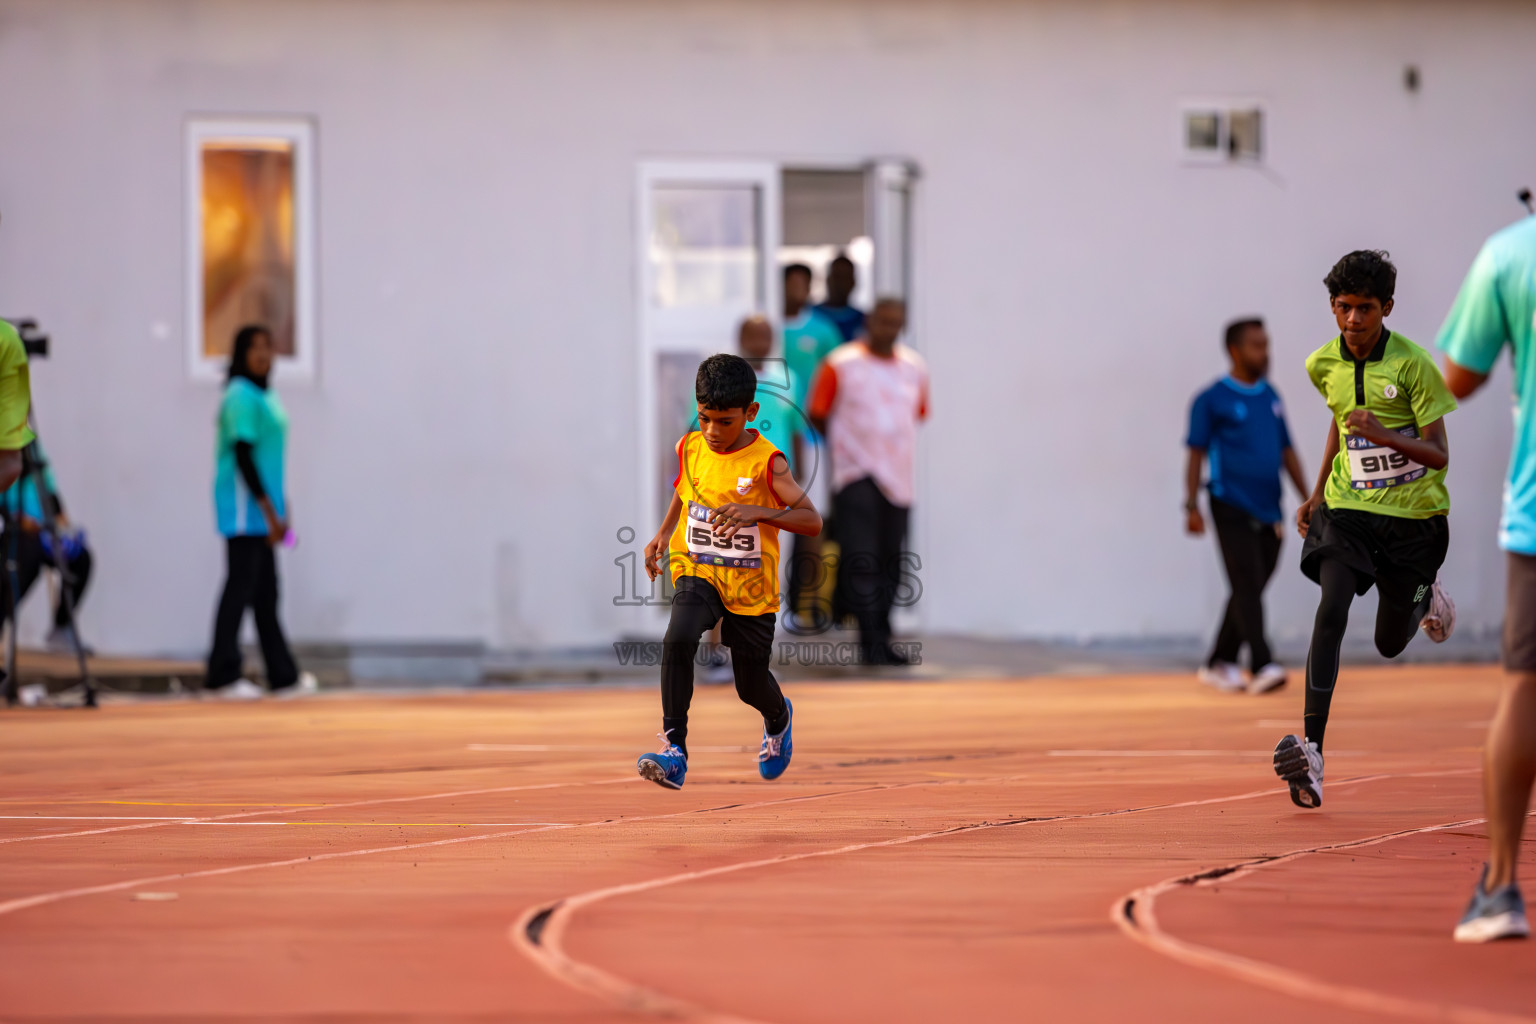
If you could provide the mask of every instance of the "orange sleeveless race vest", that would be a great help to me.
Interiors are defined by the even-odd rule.
[[[779,529],[766,521],[741,530],[727,540],[717,540],[706,517],[716,508],[731,502],[781,509],[786,507],[773,490],[770,462],[780,451],[752,429],[752,442],[728,455],[712,452],[699,431],[688,432],[678,443],[679,471],[674,485],[683,510],[669,543],[668,556],[673,584],[683,575],[709,581],[719,593],[726,609],[740,615],[760,615],[777,612],[779,605]]]

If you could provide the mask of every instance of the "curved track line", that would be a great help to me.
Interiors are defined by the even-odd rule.
[[[710,1024],[759,1024],[753,1021],[701,1007],[648,988],[567,955],[563,941],[575,910],[611,898],[741,871],[880,848],[900,846],[931,839],[1012,826],[1081,820],[1226,803],[1276,796],[1273,786],[1240,794],[1157,805],[1074,814],[1014,818],[960,825],[928,832],[825,849],[751,860],[599,889],[529,908],[508,931],[512,945],[555,979],[626,1010]],[[1379,775],[1343,780],[1339,786],[1407,776]],[[1475,769],[1419,774],[1430,775],[1470,774]]]
[[[1081,820],[1243,801],[1277,795],[1273,786],[1240,794],[1142,807],[1063,815],[1014,818],[976,823],[896,838],[747,861],[599,889],[529,908],[508,930],[511,944],[553,978],[624,1010],[709,1024],[762,1024],[753,1020],[711,1010],[642,986],[566,954],[563,941],[575,910],[614,897],[750,869],[879,848],[898,846],[940,837],[1018,825]],[[1482,769],[1455,769],[1436,771],[1362,776],[1337,782],[1334,788],[1392,779],[1445,777],[1476,774]],[[981,783],[1007,780],[973,780]],[[910,785],[930,785],[922,781]]]
[[[1297,971],[1176,938],[1161,929],[1155,914],[1155,902],[1158,895],[1175,889],[1246,876],[1262,868],[1319,853],[1371,846],[1410,836],[1486,823],[1480,818],[1396,831],[1353,841],[1325,845],[1242,862],[1189,875],[1179,876],[1137,890],[1111,907],[1111,917],[1125,935],[1152,950],[1189,965],[1286,994],[1358,1011],[1422,1020],[1447,1021],[1457,1024],[1536,1024],[1535,1018],[1446,1004],[1417,1001],[1358,987],[1325,981]]]
[[[609,785],[634,781],[633,775],[624,777],[586,782],[534,784],[373,799],[329,804],[301,805],[289,808],[272,810],[273,805],[265,805],[270,809],[202,817],[193,816],[148,820],[142,824],[119,826],[69,832],[47,833],[36,835],[0,838],[0,844],[79,837],[163,827],[170,824],[221,822],[253,817],[303,813],[337,809],[510,792],[586,786]]]

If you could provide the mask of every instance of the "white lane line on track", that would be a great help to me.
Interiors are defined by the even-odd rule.
[[[513,945],[553,978],[626,1010],[707,1024],[760,1024],[764,1023],[708,1009],[645,987],[567,955],[562,942],[575,910],[610,898],[741,871],[861,851],[905,845],[921,841],[999,828],[1073,821],[1238,802],[1277,795],[1277,789],[1272,788],[1221,797],[1126,809],[988,821],[889,839],[747,861],[599,889],[529,908],[508,931]],[[1459,776],[1479,773],[1480,769],[1456,769],[1444,771],[1364,776],[1339,781],[1333,788],[1394,779]]]
[[[574,910],[609,898],[733,872],[861,851],[902,845],[947,836],[1004,827],[1079,820],[1241,801],[1277,795],[1273,787],[1241,794],[1160,805],[1076,814],[1010,819],[966,825],[891,839],[760,859],[590,891],[557,902],[529,908],[509,931],[514,945],[554,978],[618,1006],[712,1024],[759,1024],[748,1019],[712,1011],[647,988],[566,955],[562,941]],[[1340,781],[1339,786],[1380,780],[1399,776],[1378,775]],[[1469,774],[1477,770],[1471,769],[1429,774]],[[538,938],[529,935],[531,926]]]
[[[504,838],[518,835],[654,821],[693,815],[814,801],[858,794],[916,787],[954,785],[956,780],[875,785],[823,793],[806,794],[770,800],[728,804],[653,815],[602,819],[582,823],[525,828],[512,831],[348,851],[340,851],[181,873],[160,875],[38,894],[0,902],[0,916],[29,908],[85,896],[102,894],[169,881],[220,876],[256,870],[383,853],[401,852]],[[543,785],[508,789],[551,788]],[[380,801],[425,799],[425,796]],[[634,782],[634,776],[619,781]],[[1023,776],[1006,777],[1019,780]]]
[[[1273,756],[1272,750],[1162,749],[1062,749],[1047,751],[1047,757],[1062,757],[1108,758],[1113,757],[1139,758],[1144,757],[1239,757],[1268,759]],[[1327,755],[1331,758],[1365,756],[1370,752],[1345,750],[1341,751],[1330,750]]]
[[[635,777],[627,775],[623,777],[583,782],[534,784],[373,799],[329,804],[304,805],[286,809],[273,810],[269,804],[262,810],[198,818],[190,816],[148,821],[142,824],[117,826],[97,829],[0,838],[0,844],[80,837],[146,829],[187,822],[216,822],[273,815],[306,813],[367,806],[376,806],[424,800],[448,799],[457,797],[587,786],[609,785],[633,782]]]
[[[1156,896],[1179,888],[1219,881],[1227,883],[1264,868],[1315,854],[1376,845],[1412,836],[1487,823],[1479,818],[1396,831],[1356,840],[1313,847],[1176,877],[1137,890],[1113,905],[1110,917],[1125,935],[1142,945],[1182,963],[1285,994],[1356,1011],[1414,1019],[1452,1022],[1456,1024],[1534,1024],[1535,1018],[1454,1005],[1413,1000],[1355,986],[1330,982],[1287,968],[1179,939],[1162,930],[1155,915]]]
[[[361,826],[384,827],[498,827],[521,826],[563,826],[570,827],[577,823],[533,822],[392,822],[346,821],[200,821],[182,821],[187,826],[216,827],[291,826],[343,826],[350,827]]]
[[[466,749],[479,752],[601,752],[605,753],[620,752],[633,753],[635,746],[597,745],[500,744],[480,743],[472,743],[467,745]],[[755,752],[757,748],[749,748],[745,746],[692,746],[689,753],[746,753]]]
[[[187,816],[70,816],[48,815],[0,815],[0,820],[6,820],[67,821],[139,821],[144,822],[187,821]]]

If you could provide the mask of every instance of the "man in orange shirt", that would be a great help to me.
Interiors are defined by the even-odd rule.
[[[835,533],[840,549],[834,620],[847,610],[859,620],[861,659],[869,665],[905,665],[910,660],[891,645],[890,613],[901,583],[904,545],[915,488],[917,427],[927,416],[928,372],[923,357],[897,341],[906,326],[906,302],[898,298],[881,298],[867,317],[864,338],[836,347],[821,365],[811,391],[808,415],[814,426],[830,439]]]

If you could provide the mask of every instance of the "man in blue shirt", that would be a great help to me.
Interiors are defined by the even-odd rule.
[[[1527,937],[1529,926],[1516,876],[1523,829],[1536,772],[1536,336],[1536,218],[1529,218],[1491,236],[1476,257],[1437,341],[1445,357],[1445,382],[1458,399],[1471,395],[1486,381],[1505,345],[1511,347],[1515,407],[1514,436],[1499,538],[1507,554],[1507,592],[1503,646],[1507,682],[1489,731],[1484,752],[1484,792],[1491,854],[1465,915],[1453,934],[1457,941],[1474,942]]]
[[[816,307],[816,311],[834,324],[845,341],[853,341],[863,336],[865,328],[866,314],[851,304],[851,297],[857,286],[856,264],[846,255],[841,253],[829,263],[826,282],[826,301]]]
[[[1303,498],[1309,491],[1287,429],[1281,398],[1266,379],[1269,362],[1269,339],[1262,320],[1252,317],[1228,324],[1224,339],[1231,365],[1230,373],[1196,396],[1191,408],[1187,445],[1186,500],[1187,532],[1198,537],[1206,531],[1197,498],[1207,456],[1210,464],[1209,504],[1231,591],[1211,655],[1198,678],[1222,691],[1264,693],[1285,685],[1285,670],[1274,662],[1265,634],[1262,594],[1275,568],[1281,544],[1282,527],[1280,470],[1282,466]],[[1250,680],[1245,684],[1237,661],[1243,644],[1249,648]]]

